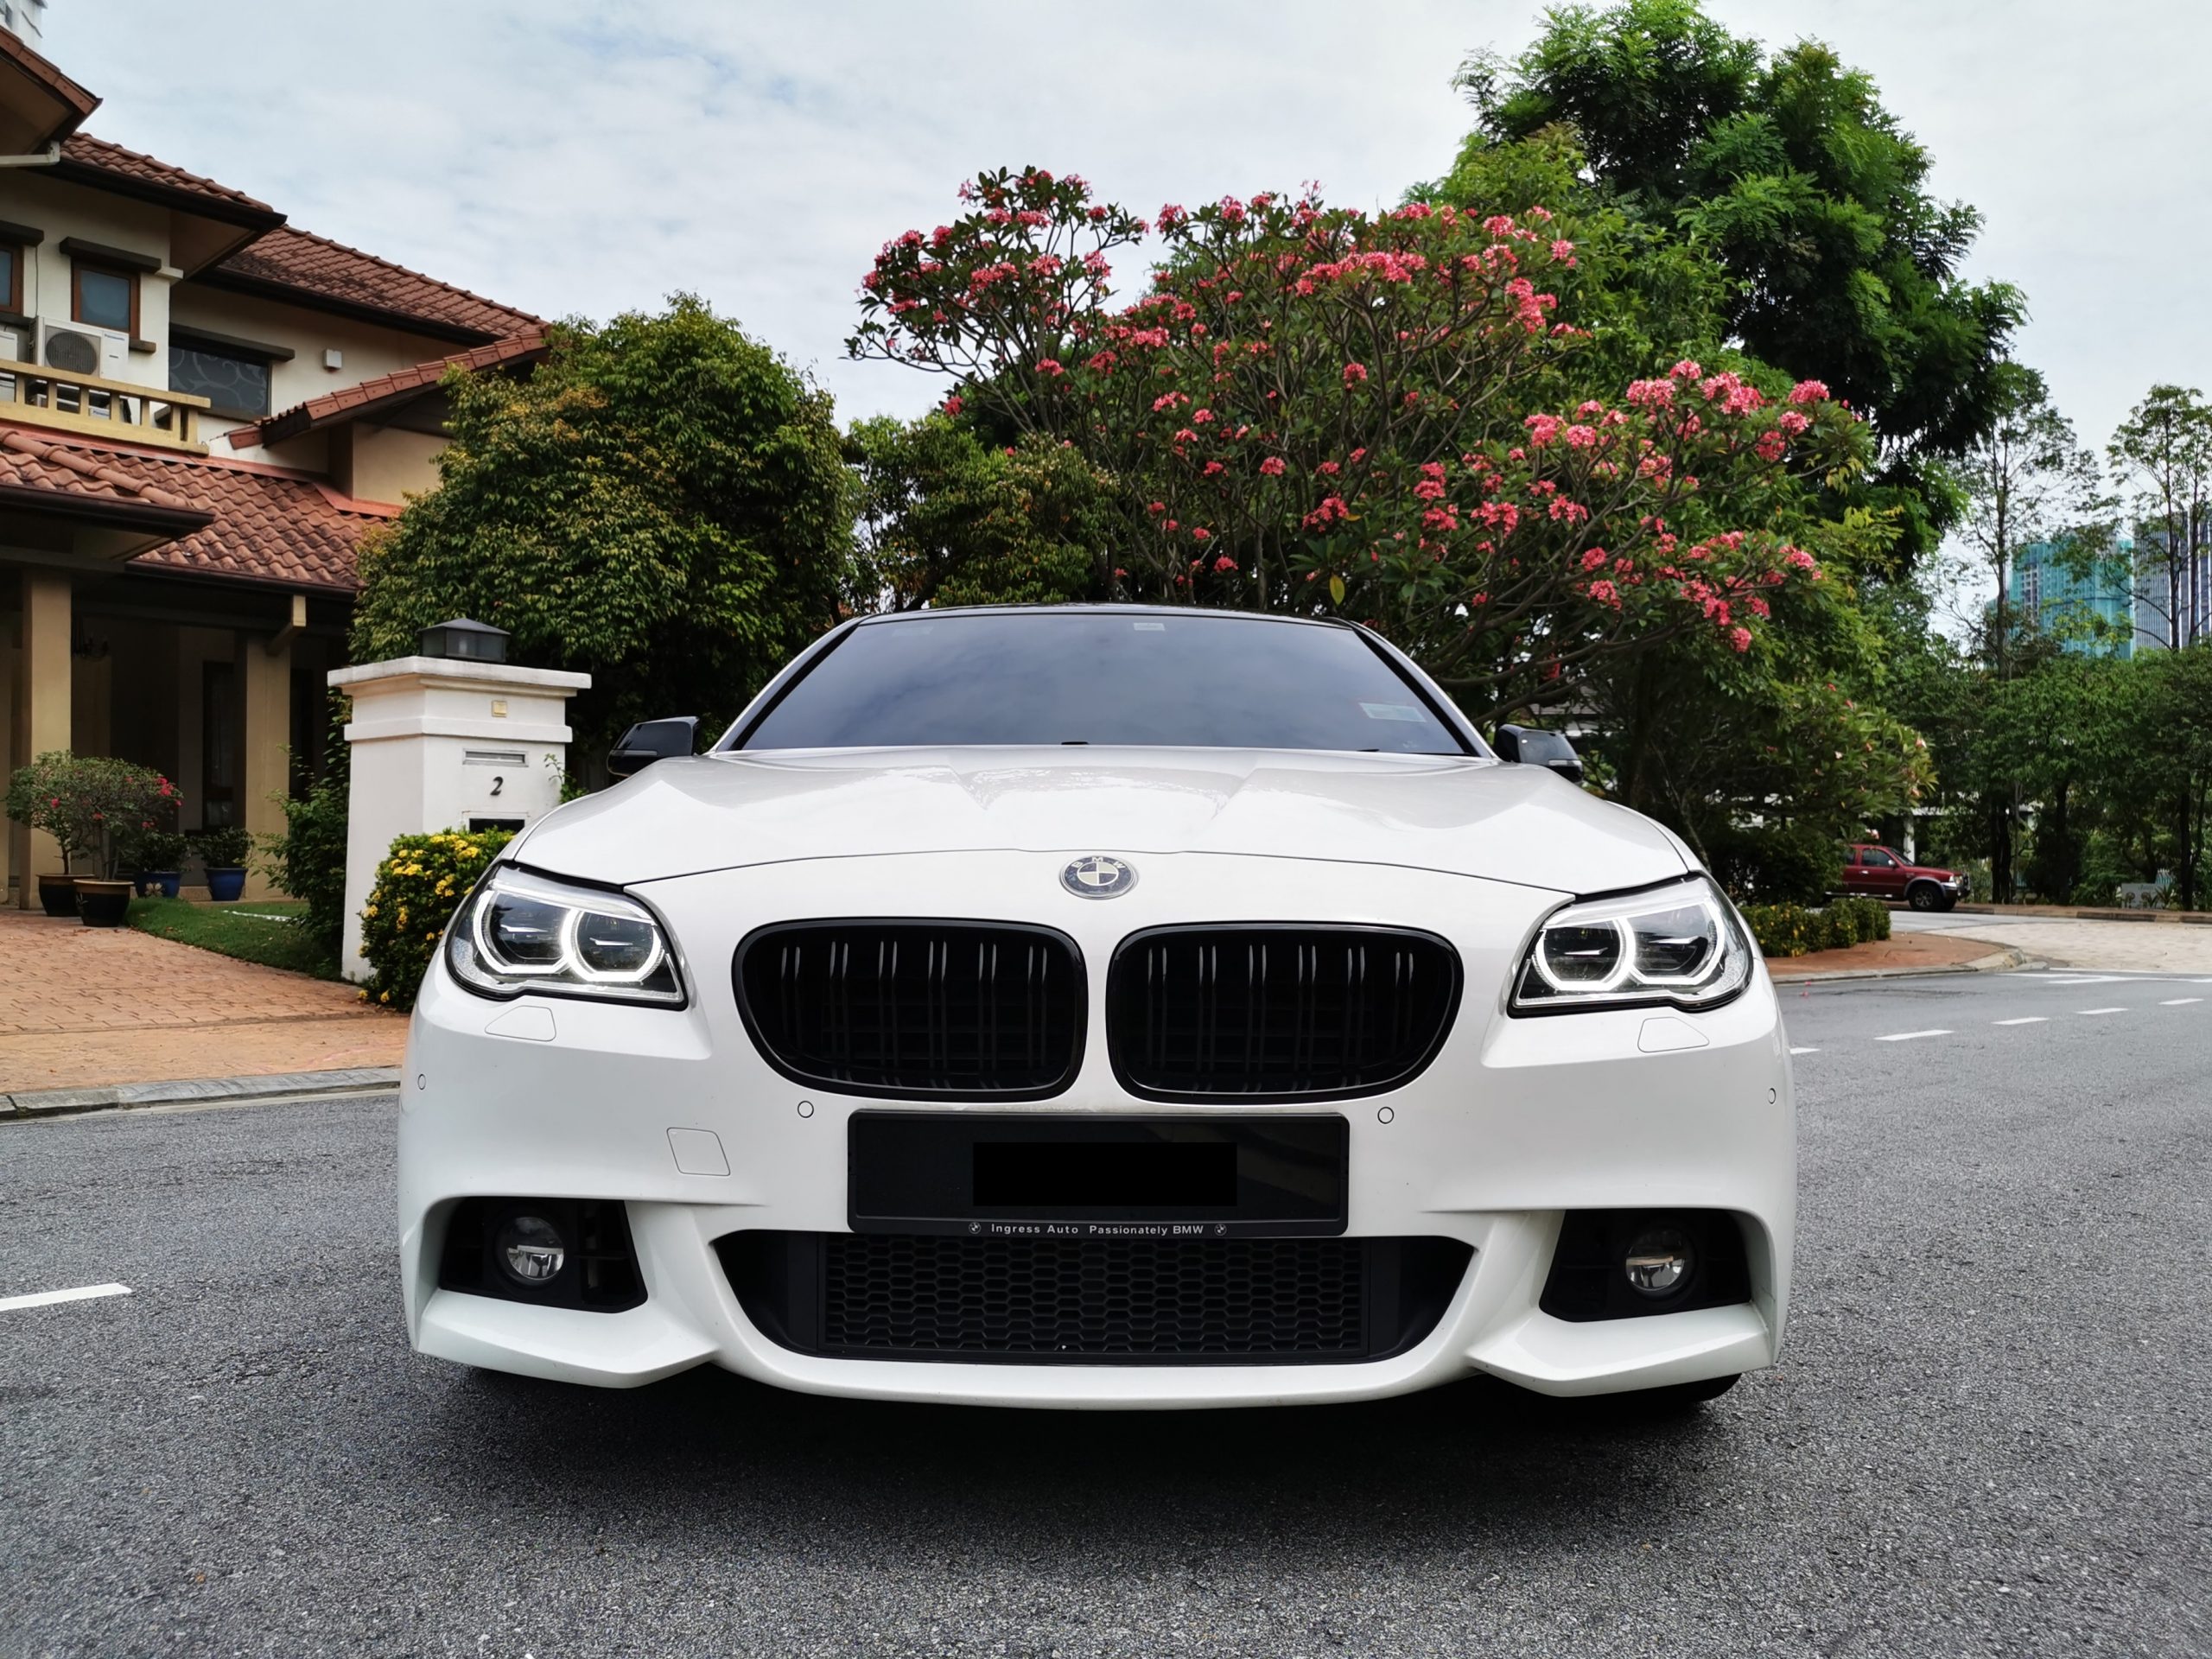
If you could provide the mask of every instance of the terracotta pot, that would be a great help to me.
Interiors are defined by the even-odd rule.
[[[77,915],[76,879],[67,874],[41,874],[37,878],[40,899],[44,913],[51,918],[67,918]]]
[[[134,884],[127,880],[99,880],[79,878],[75,882],[76,909],[82,922],[88,926],[118,926],[126,919]]]

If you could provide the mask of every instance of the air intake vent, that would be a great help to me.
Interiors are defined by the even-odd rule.
[[[1014,1238],[748,1231],[717,1241],[725,1270],[749,1319],[779,1345],[832,1357],[1018,1363],[1195,1364],[1338,1363],[1377,1359],[1409,1349],[1433,1331],[1465,1273],[1471,1247],[1447,1238],[1149,1239],[1121,1237]]]
[[[1130,1093],[1161,1100],[1343,1097],[1389,1090],[1420,1073],[1440,1046],[1456,1007],[1460,983],[1457,955],[1443,939],[1410,930],[1282,925],[1154,930],[1132,936],[1116,952],[1108,989],[1109,1042],[1116,1073]]]
[[[734,973],[741,1013],[763,1055],[792,1080],[852,1094],[894,1098],[1039,1098],[1060,1092],[1074,1078],[1081,1054],[1084,995],[1081,956],[1071,938],[1047,928],[968,922],[842,920],[773,925],[750,934],[739,948]]]

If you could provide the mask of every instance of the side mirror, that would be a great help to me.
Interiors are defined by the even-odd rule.
[[[1571,743],[1563,734],[1547,730],[1508,724],[1497,727],[1492,744],[1500,759],[1508,762],[1541,766],[1575,785],[1584,781],[1584,768]]]
[[[617,779],[630,777],[660,759],[690,756],[695,749],[698,716],[678,716],[634,723],[622,734],[607,757],[608,772]]]

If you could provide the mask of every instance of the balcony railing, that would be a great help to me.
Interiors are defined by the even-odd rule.
[[[205,454],[197,432],[199,413],[210,406],[208,398],[45,367],[0,362],[0,420]]]

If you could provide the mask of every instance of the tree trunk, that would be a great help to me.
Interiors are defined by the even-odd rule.
[[[2012,817],[2009,789],[1997,794],[1989,804],[1989,818],[1992,900],[1999,903],[2009,902],[2012,895]]]

